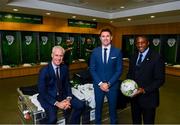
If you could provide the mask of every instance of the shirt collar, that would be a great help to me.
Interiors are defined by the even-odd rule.
[[[143,56],[144,57],[145,57],[149,50],[149,47],[142,53],[139,52],[139,56],[141,53]]]
[[[103,51],[105,47],[106,48],[108,49],[106,50],[110,50],[111,46],[111,44],[107,46],[102,46]]]
[[[52,61],[51,63],[52,65],[54,70],[57,70],[55,69],[60,66],[55,65]]]

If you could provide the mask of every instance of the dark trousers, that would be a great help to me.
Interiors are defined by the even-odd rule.
[[[85,107],[85,102],[83,101],[81,101],[75,97],[73,97],[71,101],[72,112],[70,118],[71,119],[67,122],[70,124],[80,124],[80,118],[83,111]],[[43,124],[56,124],[57,120],[57,114],[58,108],[55,106],[49,106],[48,108],[44,108],[46,113],[46,118],[44,119],[39,123]],[[64,111],[64,115],[67,116],[66,111]]]
[[[139,105],[137,104],[139,103],[132,103],[131,106],[132,118],[133,124],[142,124],[142,120],[143,122],[143,124],[154,124],[155,120],[155,116],[156,108],[144,108]]]

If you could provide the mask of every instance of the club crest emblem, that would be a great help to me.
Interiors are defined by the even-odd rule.
[[[154,40],[153,38],[153,42],[152,40],[154,46],[158,46],[160,43],[160,39],[156,38]]]
[[[48,37],[46,36],[41,36],[42,44],[45,45],[46,45],[48,41]]]
[[[130,45],[133,45],[134,44],[134,40],[135,39],[131,38],[129,40]]]
[[[25,41],[26,45],[30,45],[32,41],[32,36],[25,36]]]
[[[60,45],[62,41],[62,37],[56,37],[57,41],[57,44]]]
[[[169,38],[167,42],[169,46],[169,47],[173,47],[175,45],[176,41],[174,38],[170,38],[170,40]]]
[[[8,43],[9,46],[13,44],[14,40],[15,39],[13,35],[6,35],[6,39]]]

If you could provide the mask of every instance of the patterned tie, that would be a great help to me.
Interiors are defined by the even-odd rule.
[[[138,67],[140,65],[142,61],[142,57],[143,55],[141,53],[137,62]]]
[[[108,63],[107,62],[107,48],[104,48],[104,64]]]

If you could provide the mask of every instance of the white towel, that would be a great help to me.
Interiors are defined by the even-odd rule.
[[[44,109],[39,102],[37,98],[37,96],[40,94],[34,94],[33,96],[29,96],[29,98],[34,105],[36,106],[38,111],[44,111],[42,112],[46,111]]]
[[[91,108],[95,108],[95,102],[94,93],[94,89],[92,84],[86,84],[82,85],[78,85],[77,89],[73,88],[72,89],[73,96],[74,95],[78,98],[83,98],[81,100],[83,99],[88,102],[87,103]],[[75,93],[73,91],[77,91]],[[79,96],[81,97],[78,97]]]

